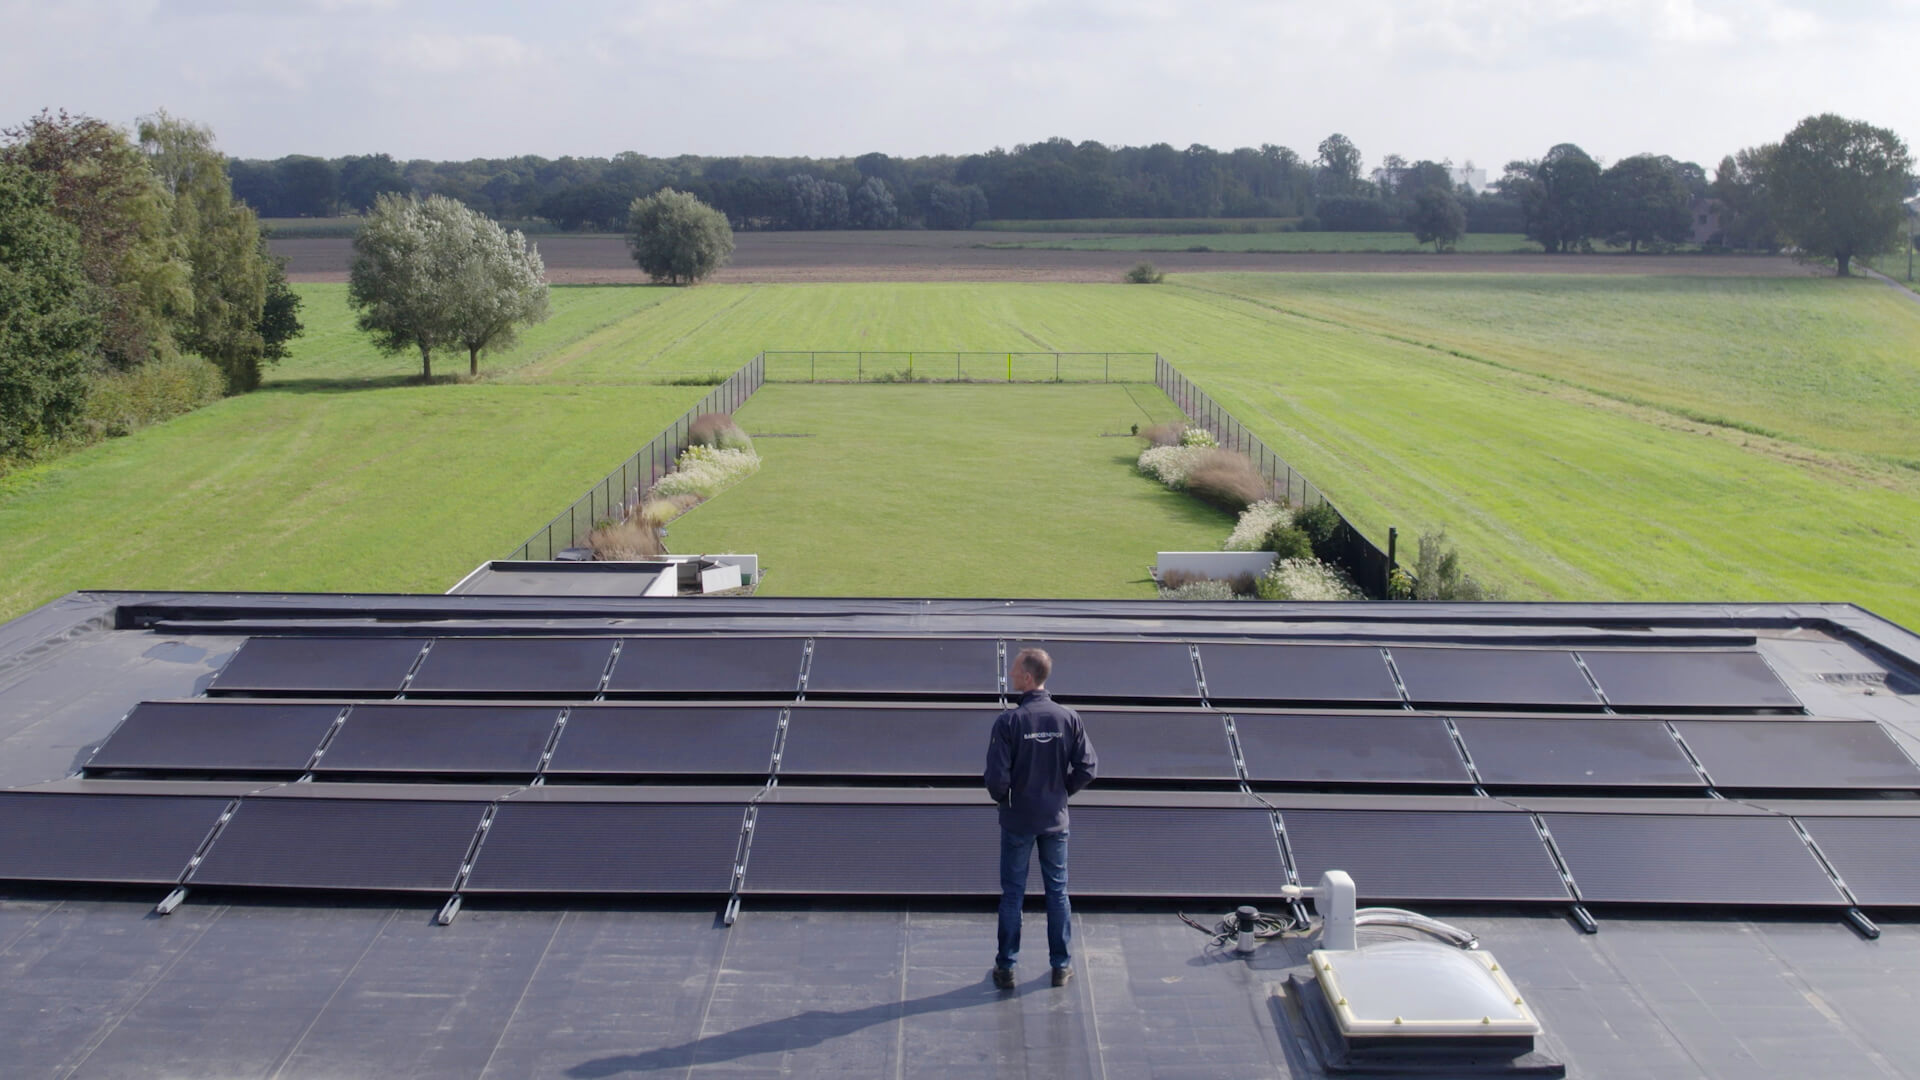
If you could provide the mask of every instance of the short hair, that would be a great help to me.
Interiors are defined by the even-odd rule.
[[[1045,650],[1038,648],[1025,648],[1015,658],[1015,664],[1024,670],[1036,685],[1044,685],[1050,675],[1052,667],[1051,658]]]

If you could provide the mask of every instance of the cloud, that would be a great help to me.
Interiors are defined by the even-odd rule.
[[[579,0],[560,9],[474,0],[0,0],[0,95],[21,117],[42,105],[67,106],[125,123],[159,105],[214,127],[224,147],[246,156],[387,151],[403,157],[720,153],[761,154],[962,153],[1056,136],[1119,143],[1285,144],[1307,153],[1328,131],[1345,131],[1374,161],[1387,152],[1494,164],[1570,140],[1607,159],[1647,150],[1701,160],[1777,136],[1803,115],[1832,109],[1920,136],[1920,102],[1905,87],[1912,41],[1920,40],[1920,0],[1212,0],[920,0]]]

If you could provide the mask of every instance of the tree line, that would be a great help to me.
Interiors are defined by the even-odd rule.
[[[208,129],[160,112],[140,120],[135,132],[65,111],[40,113],[19,126],[0,130],[0,461],[30,455],[76,435],[109,435],[196,406],[212,396],[255,389],[263,366],[286,356],[287,343],[300,332],[299,299],[285,280],[281,262],[269,252],[253,209],[233,197],[224,157]]]

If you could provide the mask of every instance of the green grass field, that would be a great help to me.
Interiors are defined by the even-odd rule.
[[[266,384],[292,389],[397,384],[417,377],[421,366],[417,352],[383,355],[355,325],[345,284],[302,284],[296,287],[303,301],[300,316],[305,328],[288,359],[265,370]],[[517,346],[480,357],[481,375],[493,375],[537,362],[676,294],[673,290],[643,286],[558,285],[550,287],[550,318],[521,332]],[[469,364],[464,349],[437,351],[432,362],[436,378],[467,375]]]
[[[676,553],[757,551],[769,575],[761,595],[1022,597],[1152,597],[1155,591],[1146,571],[1159,550],[1216,550],[1232,527],[1232,517],[1138,475],[1132,466],[1141,446],[1128,427],[1175,419],[1180,414],[1157,388],[1114,384],[1085,386],[769,385],[736,414],[764,460],[759,473],[674,522],[667,540]]]
[[[1066,236],[1045,239],[988,243],[989,247],[1013,249],[1154,252],[1292,253],[1434,253],[1431,245],[1422,245],[1409,233],[1320,232],[1265,232],[1224,234],[1116,235]],[[1543,249],[1520,234],[1471,234],[1463,235],[1456,249],[1459,254],[1492,254],[1537,253]]]
[[[268,390],[227,401],[14,476],[0,500],[0,617],[12,616],[75,588],[150,588],[441,592],[486,558],[502,557],[698,399],[699,390],[652,387],[594,389],[441,385],[328,394],[294,394]]]
[[[11,615],[75,587],[445,588],[480,559],[505,553],[705,392],[663,380],[733,370],[761,348],[905,350],[1159,350],[1325,489],[1371,536],[1446,526],[1473,568],[1517,599],[1853,600],[1912,624],[1920,617],[1920,353],[1920,305],[1877,280],[1415,275],[1195,275],[1160,286],[929,283],[556,289],[556,316],[474,385],[398,386],[417,366],[411,357],[380,358],[348,329],[338,286],[302,286],[310,332],[265,390],[11,476],[0,487],[0,614]],[[676,528],[675,548],[771,495],[785,455],[819,453],[815,439],[764,441],[769,469]],[[934,539],[860,592],[931,593],[960,545]],[[1064,504],[1085,484],[1135,481],[1069,457],[1016,477]],[[847,387],[875,394],[1106,394],[1110,387]],[[774,526],[758,541],[784,590],[811,573]],[[858,501],[817,500],[852,543],[882,527]],[[1142,544],[1095,529],[1127,575],[1116,591],[1137,589]],[[983,452],[931,434],[900,444],[909,459]],[[985,520],[1014,498],[998,478],[968,500]],[[1020,592],[1046,596],[1055,584],[1036,576]]]

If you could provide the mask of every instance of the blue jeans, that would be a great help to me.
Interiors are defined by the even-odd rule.
[[[997,968],[1011,968],[1017,959],[1021,944],[1022,905],[1025,897],[1030,855],[1037,845],[1046,896],[1049,957],[1051,966],[1057,969],[1070,965],[1071,909],[1066,891],[1068,832],[1024,836],[1002,828],[1001,833],[1001,875],[1002,896],[999,908]]]

